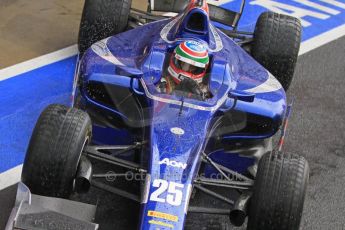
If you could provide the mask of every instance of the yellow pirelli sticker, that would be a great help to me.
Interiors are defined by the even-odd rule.
[[[171,224],[165,223],[160,221],[152,220],[148,221],[150,223],[148,224],[153,224],[162,226],[167,227],[172,229],[175,227]]]
[[[153,211],[148,211],[148,215],[149,217],[153,217],[167,220],[175,222],[178,222],[178,217],[173,215],[161,212]]]

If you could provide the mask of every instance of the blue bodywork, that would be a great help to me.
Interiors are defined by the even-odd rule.
[[[280,83],[233,40],[214,27],[206,12],[200,8],[193,8],[173,18],[150,23],[95,43],[84,55],[80,61],[79,69],[75,82],[76,92],[74,104],[88,112],[92,118],[96,132],[94,143],[101,144],[127,143],[136,140],[141,135],[150,142],[147,152],[147,166],[148,172],[142,201],[140,229],[183,229],[194,179],[198,175],[202,152],[212,153],[211,158],[243,174],[254,161],[249,158],[238,155],[225,153],[220,149],[214,149],[215,138],[225,145],[235,141],[265,139],[275,134],[280,127],[286,108],[286,95]],[[208,73],[210,90],[213,97],[204,101],[186,98],[176,95],[166,95],[158,93],[156,85],[165,73],[167,59],[175,47],[183,41],[192,39],[204,43],[208,47],[211,61]],[[194,31],[188,27],[188,21],[192,14],[200,14],[204,21],[203,31]],[[254,102],[246,102],[229,97],[229,93],[236,91],[255,95]],[[219,124],[219,120],[221,125],[214,131],[215,124]],[[116,133],[122,134],[116,139]]]

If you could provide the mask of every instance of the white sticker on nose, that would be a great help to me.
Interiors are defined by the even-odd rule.
[[[178,135],[184,135],[185,131],[183,129],[176,127],[172,128],[171,127],[170,131],[175,134]]]

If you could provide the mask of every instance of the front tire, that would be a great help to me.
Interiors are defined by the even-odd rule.
[[[304,202],[309,175],[309,167],[307,161],[302,157],[294,154],[268,153],[259,161],[258,171],[254,186],[253,196],[250,203],[249,209],[248,230],[298,230],[299,228],[302,215]]]
[[[126,30],[128,22],[132,0],[85,0],[85,2],[80,25],[78,43],[80,53],[83,54],[90,46],[96,42],[108,37],[115,35],[122,32]]]
[[[251,49],[252,56],[269,71],[273,74],[282,85],[285,90],[287,90],[292,82],[301,42],[301,23],[299,19],[286,15],[269,12],[264,12],[259,16],[254,33],[254,40]]]
[[[34,129],[29,145],[23,167],[22,176],[22,180],[34,194],[45,196],[64,198],[68,198],[72,192],[74,180],[83,148],[87,142],[91,137],[91,121],[88,115],[83,111],[73,108],[68,108],[62,105],[49,105],[42,113]]]

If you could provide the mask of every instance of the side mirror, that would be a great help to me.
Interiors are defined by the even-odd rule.
[[[144,90],[141,86],[140,82],[138,78],[132,78],[131,83],[132,90],[138,95],[143,95],[145,94]]]
[[[230,98],[235,99],[246,102],[253,102],[255,98],[255,94],[246,92],[244,91],[236,90],[232,90],[234,91],[230,91],[228,95],[229,97]]]

